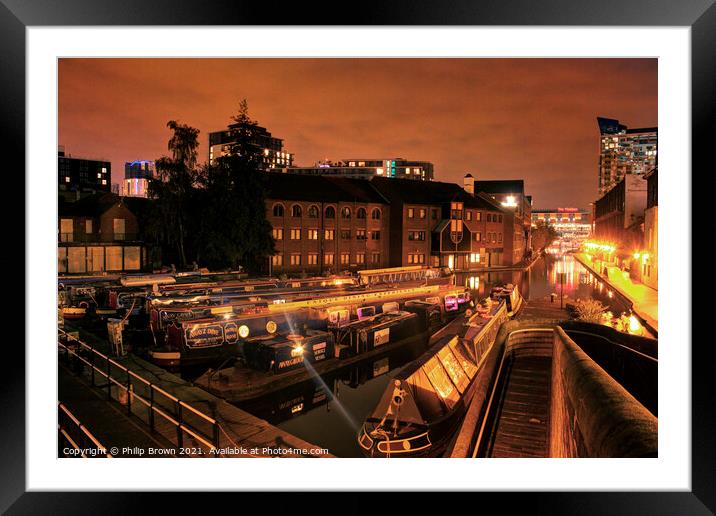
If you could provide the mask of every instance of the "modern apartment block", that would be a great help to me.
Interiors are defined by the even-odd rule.
[[[599,195],[602,195],[611,189],[626,175],[634,174],[643,175],[655,167],[657,163],[657,153],[658,131],[656,127],[630,129],[617,120],[599,117],[597,119],[600,135],[599,178],[598,188]]]
[[[209,136],[209,161],[212,162],[219,157],[227,155],[238,142],[239,135],[245,137],[252,152],[261,157],[260,166],[262,170],[267,171],[277,168],[291,167],[293,163],[293,155],[283,149],[283,140],[275,137],[263,127],[248,123],[235,123],[229,125],[226,130],[211,132]]]
[[[125,163],[125,177],[120,185],[119,194],[126,197],[142,197],[146,198],[148,194],[149,181],[156,177],[156,169],[154,161],[146,160],[137,160]]]
[[[411,179],[415,180],[432,181],[434,176],[432,163],[423,161],[412,161],[401,158],[367,159],[357,159],[353,158],[337,161],[320,161],[312,167],[285,167],[275,171],[293,174],[314,175],[368,179],[377,177]]]
[[[64,200],[74,201],[95,193],[111,192],[111,163],[107,161],[76,157],[66,154],[64,146],[58,146],[58,193]]]

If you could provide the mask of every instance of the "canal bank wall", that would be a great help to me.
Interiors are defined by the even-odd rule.
[[[520,265],[508,266],[486,267],[470,269],[455,269],[454,272],[462,274],[475,273],[496,273],[503,272],[526,271],[530,269],[543,255],[539,252],[529,263]]]
[[[656,339],[658,336],[658,320],[650,316],[640,304],[638,300],[635,299],[626,292],[607,276],[597,271],[592,263],[579,253],[572,254],[576,260],[613,290],[628,303],[634,314],[640,321],[653,335]],[[643,288],[651,288],[645,286]]]

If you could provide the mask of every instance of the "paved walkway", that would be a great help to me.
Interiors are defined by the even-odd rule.
[[[607,280],[612,286],[633,303],[633,310],[658,332],[658,291],[641,283],[633,282],[629,276],[623,271],[617,267],[607,267],[608,274],[606,279],[602,273],[600,276]],[[576,258],[585,265],[593,269],[595,264],[583,254],[575,254]]]

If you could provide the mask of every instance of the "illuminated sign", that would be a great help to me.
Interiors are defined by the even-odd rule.
[[[194,347],[205,347],[218,346],[222,344],[224,339],[222,326],[213,324],[211,325],[196,325],[186,329],[185,333],[187,346]]]

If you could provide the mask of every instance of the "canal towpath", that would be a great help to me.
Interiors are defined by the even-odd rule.
[[[597,272],[595,264],[589,257],[581,253],[574,255],[577,260],[626,298],[632,303],[634,313],[658,333],[658,291],[641,283],[634,282],[628,275],[618,267],[612,266],[606,267],[607,275]]]
[[[317,446],[286,432],[167,371],[130,353],[123,357],[111,357],[115,362],[132,371],[171,395],[189,404],[217,421],[220,425],[219,442],[220,450],[229,450],[219,455],[226,457],[329,457],[333,456]],[[135,407],[139,410],[141,403],[132,404],[132,414],[123,418],[117,416],[122,412],[116,410],[117,402],[113,400],[99,401],[95,399],[98,391],[102,390],[88,384],[88,372],[71,374],[67,369],[60,368],[60,402],[64,396],[75,406],[80,405],[79,400],[93,399],[95,409],[103,403],[114,407],[103,407],[99,410],[88,410],[82,413],[85,425],[98,436],[105,439],[104,445],[123,448],[128,443],[116,441],[116,425],[122,425],[127,428],[134,427],[131,434],[136,446],[143,446],[150,442],[165,442],[165,437],[175,430],[169,425],[164,429],[159,423],[163,420],[159,417],[154,432],[150,434],[142,426],[142,417],[135,413]],[[108,342],[88,331],[65,324],[65,330],[77,334],[80,340],[107,353]],[[93,394],[80,394],[80,383]],[[240,448],[240,455],[234,452]]]

